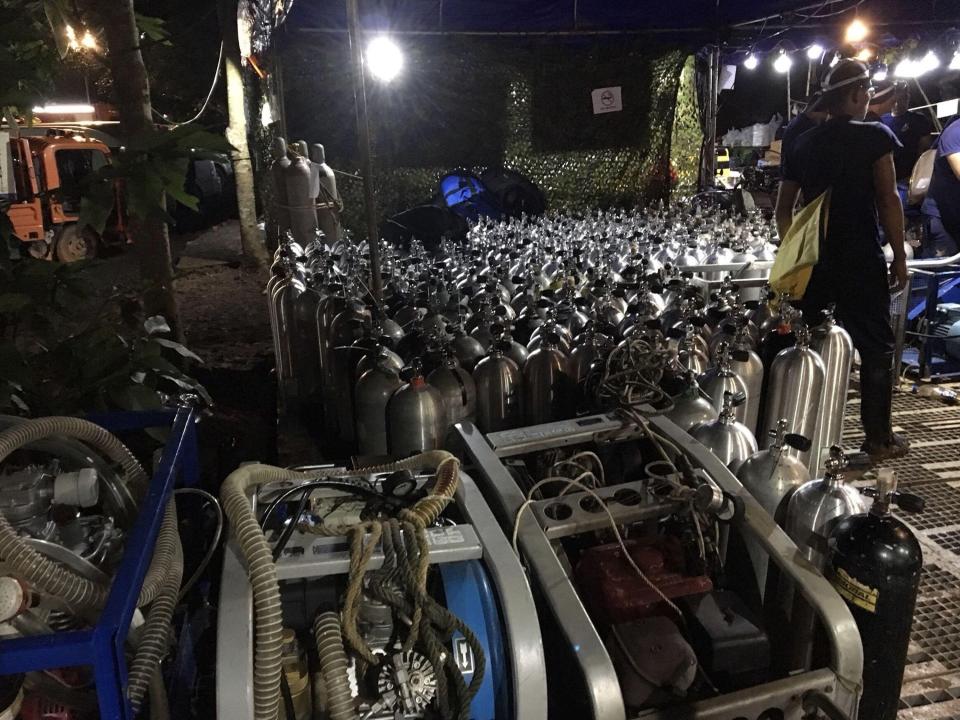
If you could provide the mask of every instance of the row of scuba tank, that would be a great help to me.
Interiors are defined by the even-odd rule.
[[[327,433],[370,454],[405,454],[441,443],[449,424],[469,418],[486,432],[562,419],[582,410],[604,410],[626,397],[611,397],[606,379],[620,380],[619,390],[657,383],[661,396],[672,396],[671,417],[688,431],[701,422],[718,438],[707,443],[731,465],[744,461],[758,438],[765,447],[779,419],[788,418],[792,432],[808,437],[814,448],[796,451],[809,464],[819,465],[817,450],[839,441],[851,354],[849,336],[828,317],[810,336],[786,298],[775,306],[762,288],[740,288],[728,277],[711,293],[704,292],[709,268],[692,275],[678,259],[662,261],[665,251],[678,252],[692,244],[715,257],[730,244],[749,245],[761,254],[769,243],[769,228],[757,220],[740,223],[712,210],[671,207],[640,213],[601,213],[577,218],[565,215],[475,225],[469,245],[449,245],[430,255],[415,243],[410,250],[382,247],[385,298],[375,304],[362,281],[367,272],[366,253],[343,242],[328,244],[321,234],[305,247],[289,240],[278,249],[268,290],[278,374],[287,395],[322,399]],[[762,301],[744,299],[747,290],[758,290]],[[619,352],[617,372],[610,372],[609,360]],[[631,376],[632,365],[644,365],[645,372]],[[731,407],[724,411],[724,395],[731,392]]]

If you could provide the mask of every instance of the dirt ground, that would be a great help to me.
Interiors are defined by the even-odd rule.
[[[242,262],[238,223],[234,219],[192,236],[173,236],[171,240],[176,270],[177,296],[186,346],[205,361],[189,371],[208,388],[215,405],[201,424],[201,454],[206,482],[213,486],[241,462],[249,460],[273,461],[276,456],[276,392],[273,371],[274,360],[267,307],[263,291],[267,277],[266,272],[248,268]],[[136,255],[128,249],[103,259],[91,268],[91,279],[108,294],[112,290],[135,293],[139,283]]]

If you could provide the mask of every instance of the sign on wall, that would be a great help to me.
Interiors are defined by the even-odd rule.
[[[621,86],[615,86],[611,87],[599,88],[592,90],[592,94],[593,114],[599,114],[622,111],[623,109],[622,101]]]

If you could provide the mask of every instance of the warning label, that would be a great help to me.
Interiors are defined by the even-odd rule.
[[[840,595],[846,600],[854,605],[875,614],[880,591],[870,587],[854,578],[842,569],[837,569],[832,579],[832,584]]]
[[[473,674],[475,662],[472,650],[466,639],[461,636],[454,638],[453,642],[454,656],[457,666],[461,673],[465,675]]]

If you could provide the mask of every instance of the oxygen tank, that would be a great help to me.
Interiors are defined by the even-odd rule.
[[[548,333],[541,338],[541,346],[530,353],[523,368],[524,404],[527,423],[533,425],[542,424],[571,417],[574,411],[575,383],[570,375],[568,357],[557,347],[560,340],[559,335]]]
[[[354,414],[352,391],[354,386],[356,367],[363,354],[361,350],[353,346],[353,342],[363,334],[363,327],[370,319],[370,312],[359,299],[352,298],[347,301],[345,309],[335,317],[331,324],[330,337],[331,379],[335,408],[341,440],[349,442],[354,440]]]
[[[826,575],[848,606],[860,631],[864,654],[863,689],[857,717],[873,720],[896,720],[922,566],[922,551],[918,540],[906,525],[891,515],[890,506],[895,503],[902,511],[922,512],[925,502],[918,496],[897,491],[894,471],[883,467],[878,474],[873,503],[868,513],[855,515],[839,522],[831,535]]]
[[[318,194],[317,199],[317,212],[318,226],[325,236],[328,245],[332,247],[340,238],[340,232],[339,215],[341,202],[337,189],[334,171],[325,163],[325,150],[323,144],[313,144],[310,149],[310,155],[316,174]]]
[[[356,416],[356,432],[360,455],[388,455],[386,420],[388,400],[403,384],[394,365],[386,354],[381,354],[373,368],[365,371],[357,382],[355,392]],[[385,353],[389,351],[383,347]]]
[[[673,408],[665,415],[673,422],[683,430],[689,432],[696,426],[717,420],[718,414],[711,401],[704,397],[697,382],[694,372],[688,371],[684,374],[685,388],[673,398]]]
[[[828,447],[841,443],[853,350],[853,345],[849,333],[836,324],[832,308],[824,312],[825,318],[823,323],[812,332],[811,348],[820,354],[825,367],[824,397],[813,436],[810,460],[810,467],[815,474],[819,474],[823,467],[823,462]]]
[[[505,348],[503,344],[494,343],[491,347],[489,354],[478,363],[473,373],[477,391],[477,424],[481,431],[486,433],[519,427],[523,424],[522,394],[523,376],[516,363],[504,355]]]
[[[764,369],[763,364],[759,356],[752,348],[747,329],[744,325],[739,325],[731,345],[732,349],[730,356],[730,369],[744,382],[747,396],[744,424],[753,431],[757,432],[763,384]]]
[[[726,392],[734,396],[743,395],[745,402],[735,404],[735,417],[738,422],[745,423],[747,416],[748,389],[746,383],[732,370],[730,362],[730,349],[728,344],[722,342],[718,347],[718,360],[716,366],[707,370],[699,379],[700,386],[706,395],[711,398],[714,408],[720,411],[724,405]]]
[[[736,408],[744,403],[747,397],[742,393],[734,394],[728,391],[724,395],[722,407],[717,420],[696,425],[691,432],[692,437],[705,446],[732,471],[736,472],[740,465],[752,454],[757,452],[757,442],[748,428],[736,419]]]
[[[287,144],[283,138],[276,137],[271,144],[271,154],[274,159],[270,167],[270,176],[274,194],[273,212],[276,225],[276,242],[278,243],[290,229],[290,220],[289,203],[286,184],[286,173],[290,163],[287,153]]]
[[[787,419],[779,419],[771,447],[751,455],[737,470],[736,476],[744,486],[779,525],[783,526],[790,496],[796,488],[810,480],[810,473],[798,459],[782,452],[786,446],[804,450],[810,442],[801,436],[787,433],[789,426]],[[745,537],[744,540],[753,565],[761,598],[766,594],[769,557],[765,550],[753,539]]]
[[[859,492],[845,483],[844,473],[848,469],[867,469],[870,465],[869,456],[864,453],[845,454],[839,446],[832,446],[826,464],[824,478],[812,480],[798,487],[789,500],[784,528],[786,532],[796,544],[802,556],[822,571],[826,563],[827,541],[835,527],[841,520],[864,511],[864,504]],[[795,589],[793,583],[785,577],[780,578],[779,603],[791,628],[790,670],[807,669],[810,665],[814,639],[815,619],[811,608]]]
[[[296,241],[305,246],[315,238],[318,227],[314,197],[311,193],[313,182],[313,174],[310,161],[305,157],[298,155],[290,160],[290,164],[284,170],[285,182],[289,207],[291,231]]]
[[[442,395],[437,389],[429,385],[423,376],[420,360],[415,359],[411,368],[411,376],[409,381],[394,392],[387,403],[387,436],[389,452],[392,456],[400,458],[428,450],[439,449],[442,445],[446,435],[447,423]]]
[[[463,420],[474,421],[477,402],[477,392],[475,383],[471,375],[459,365],[451,349],[446,348],[443,354],[444,358],[442,366],[432,371],[428,376],[428,383],[439,391],[442,397],[448,425],[452,425]]]
[[[796,338],[796,345],[780,352],[772,363],[767,391],[767,398],[761,435],[764,447],[768,447],[771,441],[770,431],[775,431],[778,419],[786,418],[790,427],[795,433],[813,439],[822,407],[826,369],[820,356],[809,347],[809,332],[803,323],[798,322],[793,325]],[[783,451],[795,456],[808,466],[811,452],[790,448]]]
[[[454,352],[462,367],[468,371],[472,371],[479,360],[484,357],[485,351],[483,345],[476,339],[464,333],[462,327],[454,325],[451,329],[453,334],[453,339],[452,344]]]

